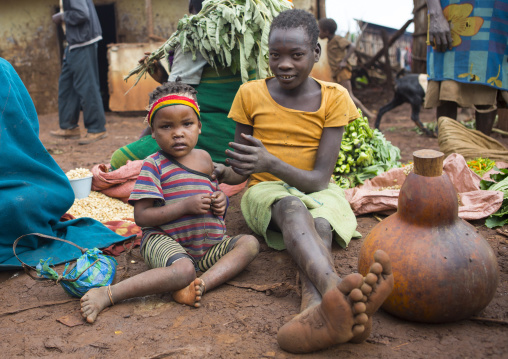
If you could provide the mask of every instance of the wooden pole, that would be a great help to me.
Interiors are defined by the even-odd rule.
[[[426,0],[413,0],[414,4],[414,9],[413,13],[414,17],[414,28],[412,48],[412,59],[411,68],[413,73],[427,73],[426,64],[426,57],[427,47],[426,43],[427,25],[428,21],[427,16],[427,4]]]
[[[326,0],[316,0],[317,4],[318,14],[318,20],[324,18],[326,18]]]
[[[391,65],[390,66],[389,49],[390,45],[389,44],[388,36],[385,30],[381,30],[382,37],[383,43],[383,54],[385,59],[384,70],[385,74],[386,72],[386,87],[392,88],[393,90],[393,81]]]
[[[389,39],[387,44],[389,48],[403,33],[404,33],[407,28],[413,21],[413,19],[410,19]],[[383,48],[376,53],[369,62],[367,62],[364,66],[367,68],[371,67],[384,53],[384,48]]]
[[[153,18],[152,5],[152,1],[150,0],[145,0],[145,7],[147,23],[147,33],[149,39],[153,38],[154,33],[153,35],[154,28],[153,30]]]

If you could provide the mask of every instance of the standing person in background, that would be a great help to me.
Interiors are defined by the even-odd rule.
[[[59,108],[59,121],[60,129],[49,133],[53,136],[63,138],[81,138],[78,122],[81,108],[83,109],[84,123],[87,133],[78,143],[82,145],[91,143],[106,137],[104,108],[100,92],[97,52],[98,41],[102,40],[102,31],[96,11],[92,0],[63,0],[63,11],[53,15],[52,20],[58,25],[65,23],[66,29],[66,40],[68,44],[65,50],[59,82],[58,104]]]
[[[369,118],[373,118],[376,116],[365,107],[361,101],[354,96],[350,79],[352,75],[352,67],[348,60],[355,50],[355,46],[345,38],[335,34],[337,27],[336,22],[330,18],[324,18],[319,20],[319,37],[322,39],[328,38],[327,52],[328,60],[334,80],[341,85],[346,88],[351,98],[356,106],[361,109],[362,113]]]
[[[428,87],[425,99],[425,108],[436,108],[436,118],[443,116],[457,119],[457,107],[475,107],[476,129],[487,135],[491,134],[497,111],[497,103],[508,102],[508,63],[506,59],[508,55],[508,27],[508,12],[506,1],[494,0],[476,1],[472,2],[443,0],[427,0],[429,15],[429,22],[427,58]]]

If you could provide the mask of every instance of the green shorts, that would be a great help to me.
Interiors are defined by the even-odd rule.
[[[159,234],[155,234],[146,238],[141,249],[141,253],[146,264],[151,268],[155,268],[166,267],[183,258],[191,260],[196,269],[204,272],[213,266],[218,260],[232,249],[240,237],[240,235],[232,237],[225,235],[221,241],[210,248],[201,259],[197,261],[185,251],[185,249],[176,241],[167,235]]]

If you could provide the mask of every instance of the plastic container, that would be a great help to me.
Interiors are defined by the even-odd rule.
[[[75,179],[70,179],[70,183],[75,195],[75,199],[79,199],[88,197],[91,191],[92,181],[93,176],[89,176],[87,177]]]

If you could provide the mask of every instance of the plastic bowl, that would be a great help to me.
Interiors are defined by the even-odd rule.
[[[93,176],[89,176],[87,177],[75,179],[71,179],[70,182],[71,186],[73,189],[75,196],[76,199],[79,199],[88,197],[91,191],[92,181]]]

